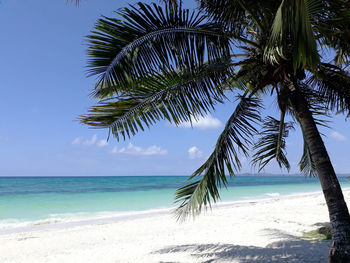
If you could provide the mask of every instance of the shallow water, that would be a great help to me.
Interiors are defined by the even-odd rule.
[[[16,227],[21,226],[61,222],[68,222],[72,220],[80,220],[88,218],[106,217],[113,215],[155,209],[174,207],[174,194],[176,189],[184,184],[187,177],[179,176],[131,176],[129,177],[0,177],[0,228]],[[222,201],[233,201],[266,198],[275,198],[279,196],[308,192],[314,192],[322,190],[317,178],[310,178],[291,176],[238,176],[229,180],[227,189],[223,188],[221,192]],[[340,180],[343,187],[350,187],[350,180],[341,176]]]

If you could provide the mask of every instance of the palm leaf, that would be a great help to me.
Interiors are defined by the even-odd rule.
[[[293,61],[294,71],[301,67],[308,67],[312,69],[316,69],[320,61],[317,47],[316,38],[312,26],[312,15],[322,10],[322,6],[317,4],[319,0],[283,0],[280,5],[273,22],[269,43],[264,51],[265,59],[274,63],[280,62],[281,59],[285,59],[291,56],[293,57]],[[292,47],[288,46],[292,42]]]
[[[347,114],[349,114],[350,110],[350,77],[349,73],[342,70],[338,67],[333,65],[327,64],[322,64],[319,68],[317,75],[312,75],[306,83],[311,86],[318,92],[319,96],[323,98],[324,103],[328,109]]]
[[[304,137],[303,154],[299,163],[299,167],[301,172],[304,176],[315,177],[317,176],[317,173],[314,161],[312,159],[311,152],[310,154],[309,148],[305,140],[305,137],[303,136]]]
[[[226,24],[230,31],[235,33],[235,35],[240,35],[246,32],[248,26],[251,29],[256,30],[261,32],[265,30],[273,17],[274,10],[277,10],[280,1],[264,0],[199,0],[200,4],[200,8],[203,10],[216,21],[222,22]]]
[[[68,3],[74,2],[77,6],[78,4],[79,6],[80,0],[66,0],[67,4]]]
[[[288,137],[289,132],[293,127],[293,122],[284,123],[284,115],[280,121],[270,116],[265,119],[262,128],[264,129],[258,134],[261,136],[257,143],[254,146],[255,153],[252,161],[254,164],[258,164],[259,170],[260,172],[271,160],[275,159],[280,167],[284,166],[288,170],[290,169],[290,165],[288,161],[284,152],[286,147],[285,138]]]
[[[201,16],[197,13],[179,7],[175,8],[173,4],[168,4],[163,8],[155,4],[150,5],[140,3],[122,10],[116,13],[125,20],[104,17],[98,21],[92,35],[88,36],[89,44],[88,54],[91,58],[89,62],[89,74],[100,76],[97,85],[108,85],[112,86],[122,81],[127,82],[131,79],[140,77],[151,72],[158,72],[160,68],[174,66],[179,69],[183,66],[188,67],[203,64],[205,60],[212,61],[222,58],[229,57],[229,43],[220,24],[216,23],[204,23],[205,16]]]
[[[101,128],[110,128],[110,132],[119,140],[119,134],[124,137],[134,135],[140,130],[144,130],[144,127],[149,127],[161,119],[165,119],[176,124],[192,120],[209,112],[217,102],[221,102],[225,97],[222,89],[219,83],[224,83],[230,67],[229,63],[218,62],[203,65],[196,68],[184,68],[181,70],[171,70],[160,73],[155,73],[143,78],[128,83],[127,87],[122,86],[114,87],[108,86],[104,89],[97,90],[95,95],[102,97],[110,96],[116,92],[122,90],[122,93],[118,96],[103,100],[96,106],[92,107],[89,115],[80,117],[82,122],[91,126]]]
[[[218,139],[214,150],[205,163],[191,175],[187,181],[189,181],[196,177],[202,176],[199,180],[187,184],[176,191],[176,200],[181,203],[177,211],[177,215],[178,219],[184,219],[189,216],[199,214],[203,206],[210,205],[211,201],[215,202],[220,198],[218,188],[226,185],[227,182],[225,170],[227,169],[230,175],[234,175],[234,171],[238,171],[241,167],[241,163],[239,159],[239,152],[248,156],[248,148],[251,143],[251,138],[257,131],[253,125],[260,121],[259,112],[261,107],[258,99],[240,97],[240,101],[235,110],[227,122],[225,127]]]
[[[321,46],[327,46],[335,51],[335,61],[339,64],[349,61],[350,55],[350,3],[347,1],[319,1],[324,3],[323,4],[322,12],[318,13],[315,17],[315,22],[314,24],[318,34],[317,36],[320,42]]]
[[[300,91],[307,101],[309,109],[313,116],[313,118],[315,122],[318,126],[323,126],[321,127],[329,128],[330,119],[329,110],[327,106],[327,98],[326,98],[319,92],[317,90],[311,83],[311,79],[309,79],[304,83],[299,83],[299,87]],[[295,114],[294,110],[290,110],[289,112],[295,120],[299,122],[299,121]],[[289,106],[287,106],[291,109],[293,108],[289,101]]]

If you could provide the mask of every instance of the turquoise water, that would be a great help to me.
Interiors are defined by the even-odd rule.
[[[58,222],[100,216],[108,216],[121,213],[174,207],[174,193],[176,189],[184,184],[187,177],[177,176],[143,176],[141,177],[0,177],[0,228],[12,227],[31,222]],[[234,201],[252,199],[275,197],[283,195],[320,191],[320,185],[317,178],[310,178],[291,176],[258,177],[254,176],[238,176],[229,180],[228,188],[221,191],[222,201]],[[339,178],[343,187],[350,187],[350,180],[343,178]]]

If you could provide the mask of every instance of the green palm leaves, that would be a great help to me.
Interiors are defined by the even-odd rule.
[[[175,124],[194,120],[214,110],[216,104],[226,102],[230,93],[238,94],[239,102],[218,139],[213,152],[201,167],[196,170],[189,179],[188,184],[176,191],[176,198],[180,205],[177,211],[180,219],[197,214],[207,205],[220,199],[219,188],[227,184],[226,174],[233,175],[241,169],[241,157],[252,155],[254,161],[262,170],[271,160],[276,160],[280,167],[290,168],[286,153],[286,139],[293,124],[285,120],[289,116],[295,117],[296,108],[291,107],[291,93],[297,92],[305,97],[314,115],[327,111],[336,111],[348,114],[350,109],[350,78],[345,68],[349,58],[349,44],[344,40],[350,33],[348,5],[344,1],[288,0],[275,1],[265,0],[203,0],[199,1],[199,10],[193,12],[182,8],[181,1],[165,1],[164,6],[139,3],[116,12],[119,18],[101,18],[88,38],[89,74],[99,77],[92,95],[99,100],[98,105],[92,107],[88,114],[81,117],[82,122],[94,127],[107,128],[117,139],[129,137],[163,119]],[[270,116],[261,121],[262,100],[265,95],[275,96],[281,111],[280,121]],[[312,155],[305,140],[300,167],[301,173],[315,176],[315,166]],[[338,64],[323,61],[318,51],[334,48]]]
[[[225,79],[225,75],[229,73],[229,64],[219,63],[207,63],[196,68],[164,71],[131,81],[126,85],[100,87],[96,92],[95,96],[105,97],[119,90],[120,95],[101,101],[100,104],[92,108],[89,115],[82,117],[82,122],[89,125],[96,127],[110,128],[111,133],[118,139],[121,134],[125,140],[126,136],[135,135],[138,130],[144,130],[144,126],[148,127],[161,119],[165,119],[176,124],[183,122],[191,121],[196,118],[212,110],[215,103],[220,102],[225,98],[223,90],[218,87],[216,83],[221,83]]]
[[[304,137],[304,141],[303,152],[302,157],[299,163],[300,170],[303,175],[311,177],[316,177],[317,175],[315,164],[313,160],[308,146]]]
[[[312,69],[316,69],[319,63],[319,55],[317,49],[316,37],[315,37],[312,25],[313,16],[322,9],[322,1],[316,0],[283,0],[280,5],[276,13],[272,26],[272,30],[268,45],[265,51],[265,58],[277,64],[280,59],[285,59],[289,57],[293,57],[293,66],[295,71],[301,67],[308,67]]]
[[[264,120],[262,127],[262,131],[259,132],[260,138],[254,146],[256,152],[253,157],[253,163],[257,163],[259,166],[259,171],[263,169],[271,160],[276,159],[278,164],[280,167],[284,166],[288,170],[290,169],[290,165],[285,154],[286,144],[285,140],[288,136],[290,130],[293,129],[293,123],[289,122],[285,123],[283,120],[284,118],[280,121],[270,116]]]
[[[140,3],[135,7],[125,8],[117,13],[125,20],[104,17],[98,21],[92,35],[88,37],[90,44],[88,54],[91,58],[89,64],[91,75],[99,75],[98,85],[114,85],[119,82],[127,82],[134,78],[142,77],[146,74],[158,72],[161,68],[174,66],[180,69],[184,64],[188,67],[203,64],[205,60],[212,61],[228,57],[228,40],[223,33],[221,24],[203,23],[204,17],[189,11],[178,8],[174,8],[172,4],[168,4],[164,9],[155,4],[149,5]]]
[[[339,67],[334,65],[328,64],[322,64],[319,68],[317,76],[312,76],[309,80],[309,84],[316,87],[316,89],[320,97],[322,97],[326,104],[327,108],[334,110],[338,112],[345,112],[345,114],[349,114],[350,104],[350,76],[348,72],[343,70]]]
[[[190,176],[187,181],[201,176],[201,179],[190,183],[176,191],[176,198],[181,204],[177,211],[177,217],[183,219],[190,215],[195,215],[201,212],[202,207],[210,203],[211,199],[215,202],[220,198],[218,187],[225,186],[227,182],[226,175],[227,170],[230,175],[234,175],[235,171],[239,171],[241,167],[240,157],[240,153],[248,156],[248,147],[252,142],[252,137],[257,131],[254,125],[260,121],[259,111],[261,107],[259,100],[252,98],[247,98],[241,97],[239,102],[234,112],[227,122],[225,127],[218,139],[214,150],[205,163]]]

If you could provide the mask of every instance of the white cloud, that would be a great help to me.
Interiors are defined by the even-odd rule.
[[[192,123],[192,127],[190,122],[185,122],[180,124],[179,127],[188,128],[197,128],[203,130],[210,129],[214,129],[219,128],[223,126],[222,122],[218,119],[213,117],[209,114],[208,116],[198,118],[197,121],[193,121]]]
[[[139,155],[149,155],[147,156],[154,155],[164,155],[168,153],[167,150],[161,149],[161,147],[154,145],[147,148],[143,148],[138,146],[132,145],[134,144],[128,143],[130,144],[126,147],[124,147],[119,150],[117,149],[119,148],[115,147],[109,152],[114,154],[118,153],[120,154]]]
[[[161,149],[161,147],[154,145],[149,147],[142,153],[145,155],[164,155],[168,153],[167,150],[165,150]]]
[[[203,154],[196,146],[192,146],[194,147],[189,148],[188,153],[190,159],[198,159],[202,157],[203,155]]]
[[[330,134],[330,138],[331,137],[336,140],[342,142],[346,141],[349,139],[342,134],[338,132],[334,131]]]
[[[118,148],[116,146],[109,152],[113,154],[119,153],[118,152]]]
[[[82,143],[85,145],[92,145],[96,143],[97,139],[97,135],[95,134],[94,134],[91,139],[87,140],[86,140]]]
[[[76,144],[80,144],[82,140],[82,137],[78,137],[74,139],[71,143],[71,144],[76,145]]]
[[[99,147],[103,147],[108,145],[108,144],[107,140],[103,139],[98,141],[97,139],[97,135],[95,134],[90,138],[92,139],[86,139],[85,141],[83,137],[76,137],[71,143],[71,144],[76,145],[82,144],[85,145],[97,145]]]
[[[99,140],[97,144],[98,147],[104,147],[108,145],[108,143],[106,139],[102,139],[104,140]]]

